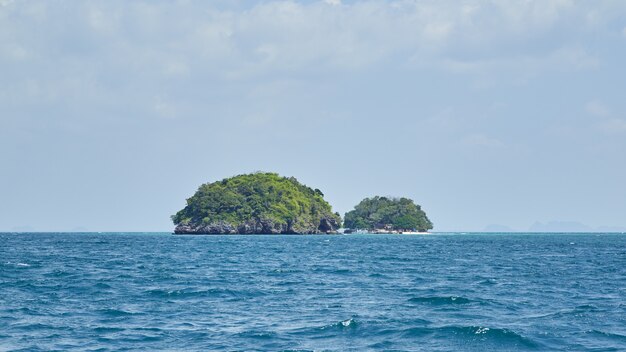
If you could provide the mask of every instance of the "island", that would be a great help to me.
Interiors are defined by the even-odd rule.
[[[320,234],[335,233],[341,227],[341,216],[337,213],[333,213],[330,204],[324,200],[324,194],[318,189],[312,189],[302,184],[294,177],[282,177],[275,173],[258,173],[240,175],[214,182],[201,185],[193,196],[187,200],[187,206],[171,217],[176,226],[174,234]]]
[[[344,224],[346,228],[345,232],[349,233],[360,230],[364,230],[371,233],[401,233],[405,234],[416,233],[423,233],[433,228],[433,225],[419,205],[415,204],[413,200],[406,198],[392,198],[376,196],[362,200],[353,210],[345,214],[344,220]]]

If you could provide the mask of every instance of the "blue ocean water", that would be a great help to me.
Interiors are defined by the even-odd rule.
[[[0,350],[49,351],[83,350],[87,351],[158,350],[200,351],[212,350],[247,351],[353,351],[376,350],[399,351],[626,351],[626,236],[611,234],[481,234],[302,236],[177,236],[159,233],[39,234],[0,234]]]

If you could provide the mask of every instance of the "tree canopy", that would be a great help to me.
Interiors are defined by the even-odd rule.
[[[254,223],[269,223],[272,228],[278,228],[281,232],[308,233],[319,231],[328,231],[324,224],[332,223],[333,227],[338,227],[342,221],[338,213],[332,213],[331,207],[323,198],[323,194],[320,190],[310,188],[300,183],[293,177],[282,177],[275,173],[263,173],[259,173],[240,175],[215,182],[201,185],[195,194],[187,200],[187,206],[171,217],[175,225],[189,225],[196,228],[213,224],[222,224],[231,225],[236,228],[248,224],[254,227]]]
[[[416,205],[411,199],[405,198],[391,198],[377,196],[362,200],[353,210],[345,214],[344,222],[345,228],[358,229],[377,229],[390,228],[394,230],[411,230],[426,231],[432,229],[433,225],[419,205]]]

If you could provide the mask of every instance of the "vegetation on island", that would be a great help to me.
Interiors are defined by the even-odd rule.
[[[297,234],[328,233],[334,231],[341,226],[341,216],[337,213],[333,213],[330,205],[324,199],[323,193],[318,189],[313,189],[302,184],[294,177],[282,177],[275,173],[258,173],[241,175],[201,185],[195,194],[187,200],[187,206],[171,217],[176,226],[175,233],[198,233],[233,234],[237,233],[262,234],[292,233]]]
[[[419,205],[416,205],[411,199],[405,198],[391,198],[375,196],[376,197],[365,199],[355,206],[355,209],[345,214],[344,223],[345,227],[351,229],[374,230],[381,229],[399,231],[417,231],[424,232],[433,228],[433,225]]]

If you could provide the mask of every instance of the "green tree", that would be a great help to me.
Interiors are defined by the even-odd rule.
[[[193,228],[201,228],[208,225],[217,224],[224,224],[236,228],[246,224],[252,224],[261,222],[270,223],[274,227],[287,232],[315,232],[318,228],[339,227],[342,223],[339,215],[332,212],[331,206],[323,199],[323,194],[320,190],[310,188],[300,183],[293,177],[288,178],[282,177],[275,173],[259,173],[240,175],[215,182],[201,185],[193,196],[187,200],[187,206],[171,217],[176,226],[183,225]]]
[[[379,229],[387,227],[397,230],[411,230],[426,231],[432,229],[433,225],[419,205],[416,205],[411,199],[405,198],[391,198],[377,196],[362,200],[353,210],[345,214],[345,227],[355,229]]]

